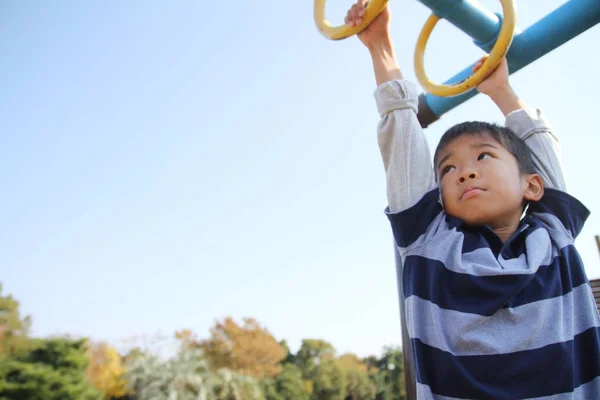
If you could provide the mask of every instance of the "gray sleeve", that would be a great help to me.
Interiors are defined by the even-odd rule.
[[[384,82],[375,90],[375,99],[381,119],[378,125],[378,142],[386,174],[388,206],[391,213],[395,213],[411,207],[426,193],[435,187],[435,179],[433,171],[430,150],[422,129],[416,117],[418,101],[416,85],[410,81],[402,80]]]
[[[519,109],[507,115],[505,125],[524,140],[533,153],[533,158],[535,166],[543,181],[545,187],[558,189],[566,192],[567,188],[563,173],[560,152],[560,144],[558,139],[554,134],[543,114],[539,109]]]

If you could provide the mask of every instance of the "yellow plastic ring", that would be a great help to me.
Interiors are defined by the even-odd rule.
[[[424,71],[424,53],[426,45],[433,29],[440,18],[433,14],[428,18],[420,34],[415,48],[414,67],[416,76],[418,81],[425,91],[439,97],[454,96],[461,94],[477,86],[497,68],[508,51],[512,42],[516,26],[516,16],[514,0],[500,0],[503,10],[503,22],[496,42],[488,57],[484,62],[481,68],[464,81],[448,85],[441,85],[431,82]]]
[[[386,7],[388,0],[371,0],[366,7],[362,23],[355,27],[351,27],[344,25],[336,27],[332,27],[325,18],[325,0],[315,0],[314,5],[314,18],[316,26],[323,36],[332,40],[339,40],[344,39],[360,32],[368,26]]]

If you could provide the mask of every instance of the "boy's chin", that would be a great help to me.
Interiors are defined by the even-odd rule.
[[[463,221],[470,226],[479,226],[492,225],[494,220],[494,216],[488,213],[483,210],[479,210],[473,209],[468,212],[462,213],[455,213],[458,215],[449,214]]]

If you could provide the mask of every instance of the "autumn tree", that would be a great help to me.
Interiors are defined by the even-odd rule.
[[[346,400],[374,400],[376,395],[376,387],[369,377],[367,365],[365,365],[355,354],[347,353],[339,357],[339,361],[346,373],[347,384],[346,391]]]
[[[218,321],[210,331],[210,335],[208,339],[196,342],[196,346],[202,349],[211,366],[216,370],[224,368],[254,377],[273,377],[279,374],[282,369],[280,363],[287,355],[286,351],[267,329],[261,326],[256,320],[249,318],[243,319],[243,325],[239,325],[231,318],[226,318],[222,321]]]
[[[108,398],[119,398],[125,396],[127,392],[127,384],[123,377],[125,370],[120,354],[111,346],[103,342],[97,342],[90,345],[88,350],[88,354],[90,361],[86,373],[88,378],[96,388],[105,393]]]
[[[19,309],[19,302],[14,299],[11,295],[3,295],[2,290],[2,285],[0,282],[0,360],[6,357],[17,355],[22,352],[26,351],[31,342],[28,335],[31,324],[31,320],[30,316],[21,317]]]

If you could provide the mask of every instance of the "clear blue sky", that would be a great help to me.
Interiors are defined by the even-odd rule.
[[[3,2],[0,6],[0,222],[0,280],[34,319],[33,333],[40,336],[67,333],[115,342],[141,334],[170,333],[186,327],[205,337],[216,318],[253,316],[296,350],[302,338],[322,338],[332,342],[341,353],[378,354],[384,345],[401,343],[391,232],[385,214],[385,183],[375,135],[378,117],[372,95],[375,85],[368,55],[356,38],[334,43],[321,37],[312,24],[312,2],[234,2],[129,0],[57,2]],[[600,233],[600,198],[598,194],[598,96],[600,81],[593,76],[600,62],[597,50],[600,27],[595,27],[513,76],[513,86],[530,105],[543,108],[562,140],[564,165],[571,192],[593,211],[577,243],[591,278],[600,277],[600,260],[593,236]],[[427,72],[437,82],[448,78],[482,55],[466,36],[445,22],[433,34],[426,58]],[[414,79],[412,64],[414,42],[429,11],[417,1],[391,1],[394,39],[406,78]],[[447,127],[469,118],[502,122],[502,117],[489,100],[479,96],[451,112],[427,130],[432,147]],[[523,1],[519,3],[519,26],[524,29],[561,4],[563,0]],[[330,0],[330,21],[341,22],[349,2]],[[483,0],[485,7],[500,11],[496,0]]]

